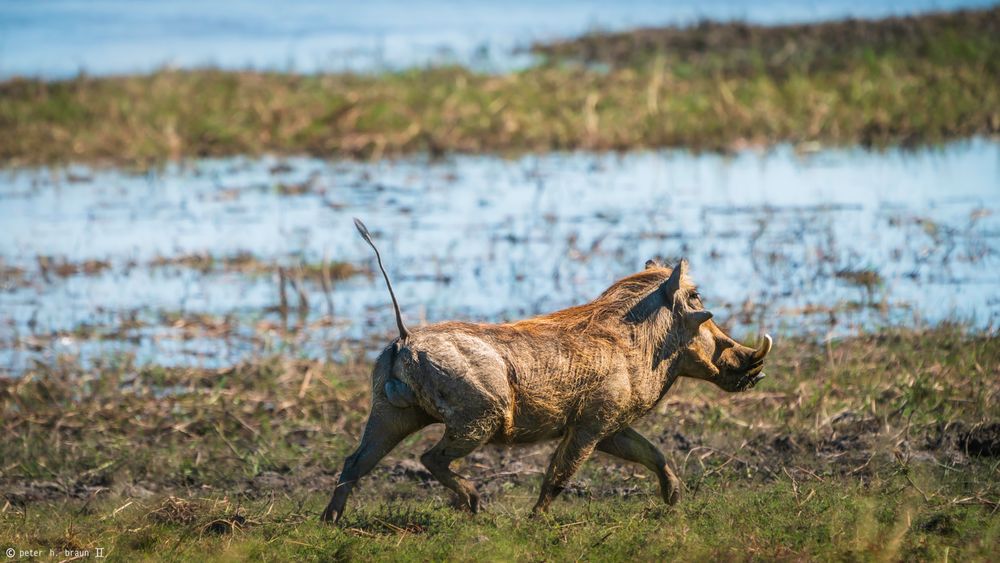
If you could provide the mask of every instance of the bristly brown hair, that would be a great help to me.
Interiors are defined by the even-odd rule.
[[[606,321],[622,321],[631,313],[640,302],[658,289],[662,283],[668,279],[673,270],[663,267],[649,267],[644,270],[619,280],[590,302],[540,316],[511,323],[512,326],[524,330],[546,327],[557,328],[582,334],[588,333],[595,337],[616,340],[621,336],[620,329],[608,327]]]

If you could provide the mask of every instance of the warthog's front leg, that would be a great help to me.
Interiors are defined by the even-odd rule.
[[[561,493],[568,481],[581,465],[592,453],[600,438],[597,432],[573,428],[569,428],[556,450],[553,456],[543,481],[539,499],[532,511],[535,515],[546,511],[555,497]]]
[[[628,461],[638,463],[648,468],[656,474],[659,480],[660,491],[663,499],[668,505],[673,505],[679,500],[681,493],[681,483],[669,466],[662,452],[645,438],[632,428],[626,428],[598,442],[597,449],[604,452]]]

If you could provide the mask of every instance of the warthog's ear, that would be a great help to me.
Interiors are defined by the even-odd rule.
[[[649,269],[662,267],[662,265],[654,259],[650,259],[645,262],[645,269],[647,270]]]
[[[672,303],[675,294],[680,288],[681,280],[682,276],[686,275],[687,267],[687,261],[682,258],[673,269],[670,276],[661,286],[664,297],[668,303]]]
[[[713,315],[711,312],[702,310],[703,311],[695,311],[685,316],[685,323],[689,330],[693,331],[698,329],[701,325],[711,319],[712,319]]]

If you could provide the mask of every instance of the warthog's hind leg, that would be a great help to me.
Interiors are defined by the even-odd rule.
[[[485,442],[486,438],[472,437],[455,432],[450,428],[446,428],[445,434],[437,444],[421,456],[421,461],[433,476],[443,485],[452,491],[455,495],[456,505],[460,508],[469,510],[473,513],[478,513],[480,508],[480,500],[479,495],[472,483],[460,475],[452,471],[449,466],[452,462],[469,454]]]
[[[335,491],[321,518],[326,522],[336,523],[342,515],[348,498],[357,480],[369,473],[381,459],[391,451],[402,439],[432,422],[425,413],[415,408],[398,409],[380,400],[374,404],[366,425],[360,445],[346,460]]]
[[[669,466],[662,452],[645,438],[632,428],[626,428],[605,438],[597,446],[598,450],[631,462],[638,463],[648,468],[658,476],[662,499],[669,505],[674,505],[679,500],[681,492],[681,483]]]
[[[545,512],[555,497],[561,493],[568,481],[584,462],[592,453],[599,439],[598,433],[575,428],[569,428],[553,455],[550,464],[543,481],[539,499],[533,509],[534,514]]]

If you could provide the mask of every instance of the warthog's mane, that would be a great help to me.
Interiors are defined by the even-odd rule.
[[[616,281],[592,301],[535,317],[499,324],[474,323],[458,321],[446,321],[425,328],[437,332],[454,332],[489,336],[495,343],[508,347],[516,341],[522,343],[515,346],[518,351],[527,342],[531,342],[532,353],[537,354],[546,348],[543,343],[559,341],[561,345],[580,351],[587,350],[588,355],[596,354],[598,350],[641,348],[650,349],[661,344],[671,329],[671,316],[657,314],[664,304],[664,297],[658,289],[671,275],[672,269],[660,266],[654,266]],[[687,292],[695,288],[685,276],[681,281],[681,291]]]
[[[656,291],[669,277],[672,270],[664,267],[651,267],[641,272],[627,276],[617,281],[592,301],[543,315],[510,323],[510,327],[521,331],[543,333],[557,330],[617,342],[632,331],[624,329],[628,325],[635,325],[664,302]]]

